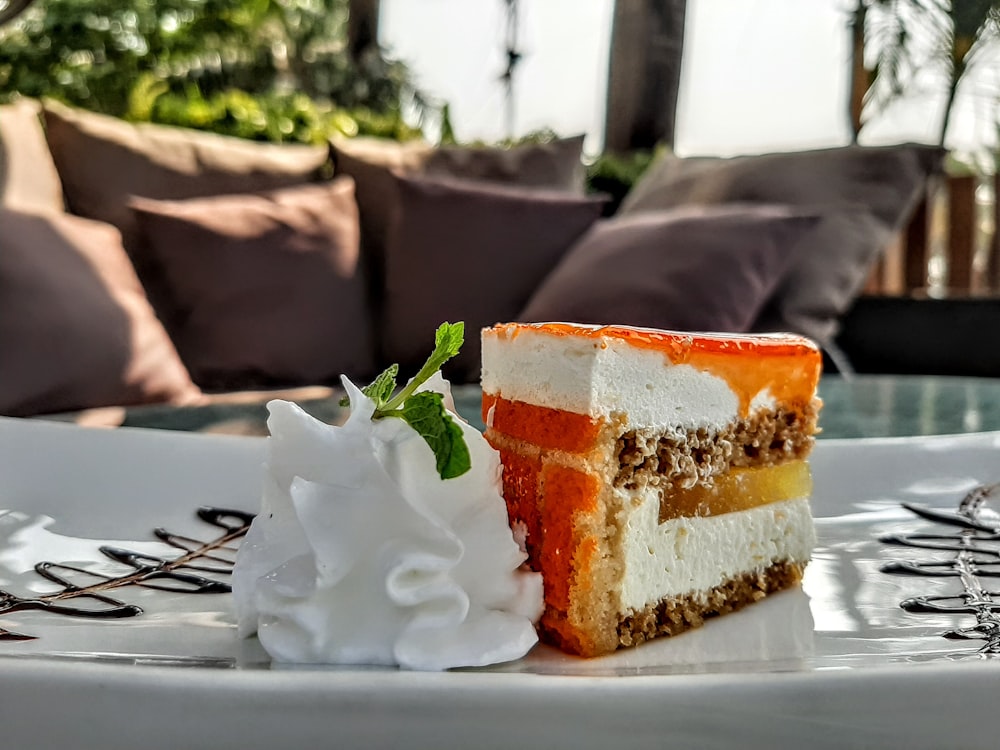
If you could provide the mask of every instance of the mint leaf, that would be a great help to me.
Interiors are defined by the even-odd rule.
[[[385,370],[370,384],[362,389],[362,393],[376,403],[377,408],[383,405],[388,401],[396,387],[396,376],[398,373],[398,365],[394,364]]]
[[[385,403],[384,408],[390,410],[399,408],[412,394],[450,359],[458,353],[464,340],[464,322],[452,324],[445,322],[437,329],[435,337],[435,349],[418,372],[397,395]],[[380,416],[376,410],[376,417]]]
[[[437,470],[442,479],[456,478],[471,469],[471,459],[460,427],[453,421],[444,408],[443,398],[440,393],[425,391],[415,394],[407,399],[403,407],[393,415],[404,419],[425,441],[431,449],[435,457]]]
[[[458,354],[464,342],[464,322],[460,321],[454,324],[444,323],[437,329],[435,336],[435,348],[424,367],[432,367],[432,372],[438,370],[445,362]]]
[[[396,382],[395,378],[398,373],[398,365],[393,364],[377,376],[369,385],[362,388],[361,390],[363,394],[374,402],[377,408],[383,405],[389,398],[396,387]],[[350,406],[350,398],[346,396],[339,400],[339,406],[346,408]]]
[[[430,391],[417,392],[418,388],[439,370],[442,365],[458,353],[464,340],[464,322],[452,323],[445,322],[436,330],[435,348],[417,374],[393,397],[399,367],[394,364],[384,371],[369,385],[362,389],[363,393],[376,403],[372,418],[379,419],[390,416],[404,419],[427,442],[435,457],[438,472],[443,480],[460,476],[471,468],[471,458],[461,430],[444,408],[443,395]],[[341,406],[349,406],[349,399],[341,399]]]

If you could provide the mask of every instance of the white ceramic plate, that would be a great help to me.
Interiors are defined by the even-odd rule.
[[[952,510],[965,492],[979,484],[1000,481],[1000,432],[966,436],[819,442],[812,459],[820,543],[802,590],[788,591],[690,633],[599,659],[579,660],[540,646],[521,661],[486,670],[425,674],[371,669],[271,667],[255,640],[236,639],[228,594],[176,594],[124,586],[110,594],[144,609],[139,617],[110,620],[67,618],[40,611],[0,614],[0,628],[38,637],[30,641],[0,641],[0,747],[134,748],[351,746],[504,747],[558,745],[610,748],[671,745],[703,747],[849,746],[996,747],[997,724],[992,721],[1000,686],[1000,660],[979,657],[980,641],[946,640],[942,632],[974,623],[973,615],[909,614],[898,606],[908,596],[956,592],[956,581],[884,574],[879,567],[890,559],[929,556],[878,542],[883,533],[941,530],[900,507],[901,500]],[[156,526],[206,541],[219,531],[194,517],[200,505],[255,511],[264,441],[144,430],[94,430],[49,423],[0,418],[0,584],[21,597],[50,593],[57,587],[34,573],[35,562],[52,561],[115,577],[124,569],[98,551],[103,543],[157,556],[178,554],[151,535]]]

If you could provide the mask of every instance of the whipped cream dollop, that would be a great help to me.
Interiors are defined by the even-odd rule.
[[[541,575],[521,568],[526,556],[513,537],[499,483],[501,468],[498,455],[478,431],[453,414],[468,444],[472,468],[460,477],[442,480],[436,471],[434,454],[416,431],[399,418],[372,419],[375,404],[345,378],[352,411],[343,427],[317,421],[291,402],[271,401],[262,506],[239,550],[233,577],[233,592],[241,636],[256,634],[270,657],[281,662],[394,665],[421,671],[484,665],[520,658],[537,642],[535,627],[543,607]],[[437,376],[423,386],[450,396],[447,382]]]

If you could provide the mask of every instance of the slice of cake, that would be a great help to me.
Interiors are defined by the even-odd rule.
[[[549,323],[500,325],[483,331],[483,413],[487,439],[502,454],[504,494],[512,524],[524,534],[531,566],[544,576],[545,612],[540,622],[543,638],[574,654],[593,656],[700,625],[704,617],[726,613],[799,582],[816,538],[808,502],[812,484],[806,458],[814,442],[820,403],[815,394],[822,355],[809,340],[789,335],[731,336]]]

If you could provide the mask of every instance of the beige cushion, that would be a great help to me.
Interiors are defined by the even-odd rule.
[[[218,196],[177,201],[133,200],[132,204],[148,245],[163,269],[171,301],[171,331],[180,353],[196,381],[203,386],[220,389],[335,382],[342,373],[359,380],[373,375],[373,339],[359,259],[359,227],[352,180],[343,176],[327,183],[296,186],[266,193]]]
[[[168,336],[154,314],[122,246],[119,232],[109,225],[65,214],[31,213],[0,208],[0,362],[0,413],[19,416],[104,406],[153,402],[192,403],[200,397]]]
[[[62,211],[64,207],[62,187],[58,173],[47,145],[41,119],[41,108],[38,102],[31,100],[22,100],[12,104],[0,106],[0,205],[28,210],[49,211]]]
[[[618,324],[687,331],[747,332],[794,260],[798,242],[815,227],[816,217],[798,215],[786,208],[761,205],[734,205],[718,207],[697,207],[642,213],[599,221],[570,249],[533,295],[517,319],[530,322],[565,321],[600,324]]]
[[[398,222],[394,223],[387,247],[385,312],[382,329],[384,363],[400,363],[405,375],[412,375],[432,348],[435,330],[442,321],[465,321],[467,339],[460,355],[446,367],[445,373],[457,382],[477,382],[480,374],[480,328],[511,319],[524,307],[533,291],[573,243],[592,225],[602,212],[604,201],[564,192],[536,190],[481,182],[415,177],[397,179],[400,205]]]
[[[147,123],[133,124],[111,117],[71,108],[47,100],[44,111],[48,142],[62,181],[69,209],[74,213],[113,224],[121,230],[126,245],[131,251],[135,233],[134,218],[126,203],[132,195],[158,199],[180,199],[230,193],[252,192],[279,188],[318,178],[328,158],[327,150],[321,147],[260,143],[208,133]]]

